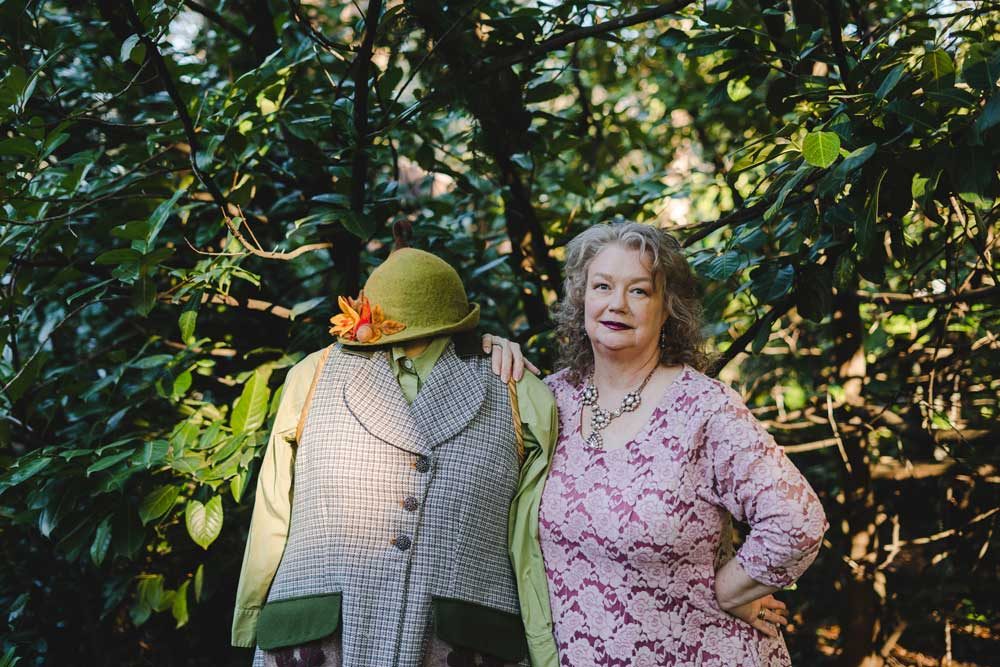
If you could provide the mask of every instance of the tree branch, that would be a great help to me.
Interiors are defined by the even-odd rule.
[[[712,363],[707,373],[711,377],[715,377],[730,361],[743,352],[754,339],[763,325],[772,326],[774,322],[792,308],[794,302],[793,295],[787,295],[775,303],[765,316],[760,318],[732,343],[723,354]]]
[[[921,295],[897,293],[868,292],[860,291],[855,292],[859,299],[868,302],[887,305],[904,305],[939,304],[961,302],[971,302],[989,298],[996,295],[1000,295],[1000,286],[991,286],[955,293],[948,293]]]
[[[296,23],[301,26],[311,40],[325,50],[343,59],[342,51],[349,53],[353,51],[350,47],[334,42],[326,38],[320,31],[315,28],[307,17],[302,16],[300,9],[300,4],[298,0],[288,0],[289,11]]]
[[[214,10],[194,0],[183,0],[183,4],[190,9],[212,21],[225,31],[249,47],[253,48],[253,42],[248,34],[242,30],[226,18]]]
[[[507,68],[520,63],[536,60],[547,53],[564,48],[580,40],[602,35],[630,26],[654,20],[679,11],[685,7],[694,3],[694,0],[673,0],[664,4],[594,25],[567,29],[552,37],[535,44],[519,54],[502,59],[487,66],[481,73],[489,73]]]
[[[247,252],[241,253],[218,252],[220,253],[202,251],[195,247],[186,239],[188,246],[198,254],[214,256],[244,256],[248,254],[266,259],[288,261],[292,260],[301,255],[313,251],[332,248],[333,244],[329,242],[306,244],[291,251],[264,251],[249,227],[249,222],[240,210],[242,219],[254,240],[253,245],[249,242],[229,216],[223,212],[225,223],[233,235]]]
[[[366,16],[363,40],[354,65],[354,94],[353,117],[356,143],[352,160],[352,176],[350,198],[351,209],[355,215],[363,217],[368,174],[368,133],[369,71],[376,36],[382,8],[382,0],[370,0]]]
[[[854,92],[854,87],[850,79],[850,73],[842,36],[842,30],[840,8],[841,0],[826,0],[828,19],[833,47],[836,55],[840,77],[845,87],[848,92]]]
[[[131,0],[124,0],[123,5],[130,24],[138,37],[147,46],[147,56],[153,63],[165,90],[172,101],[183,126],[190,148],[190,163],[193,171],[198,179],[210,194],[215,202],[224,212],[227,208],[227,200],[212,179],[202,171],[197,162],[199,148],[196,130],[186,105],[174,82],[164,59],[157,46],[147,34]]]

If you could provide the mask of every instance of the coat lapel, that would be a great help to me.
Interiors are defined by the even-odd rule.
[[[418,427],[425,436],[430,447],[436,447],[461,432],[478,414],[485,399],[485,378],[476,372],[471,365],[458,357],[453,344],[449,344],[436,363],[412,405],[412,413]]]
[[[379,350],[364,359],[360,358],[353,378],[344,384],[344,401],[352,415],[371,435],[398,448],[420,455],[429,455],[430,446],[402,393],[400,387],[389,366],[386,351]]]

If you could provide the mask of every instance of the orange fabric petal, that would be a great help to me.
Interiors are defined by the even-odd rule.
[[[386,320],[381,323],[380,331],[386,335],[392,335],[398,333],[406,328],[406,325],[400,322],[393,320]]]

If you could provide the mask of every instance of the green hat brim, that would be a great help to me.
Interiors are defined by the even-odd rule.
[[[384,335],[374,342],[365,343],[338,337],[338,341],[345,346],[356,347],[378,347],[398,344],[422,338],[453,334],[464,332],[474,329],[478,325],[480,314],[480,306],[473,302],[467,315],[457,322],[443,326],[407,327],[398,333],[390,335]]]

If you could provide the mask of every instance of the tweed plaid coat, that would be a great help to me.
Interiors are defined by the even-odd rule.
[[[508,510],[518,484],[519,464],[506,386],[489,370],[488,358],[459,356],[451,344],[440,357],[412,405],[406,401],[382,351],[354,351],[336,346],[321,369],[296,457],[291,522],[287,545],[259,622],[255,664],[263,664],[263,649],[277,651],[335,635],[341,664],[353,666],[420,667],[430,644],[442,642],[471,649],[504,662],[520,662],[526,653],[515,582],[508,555]]]

